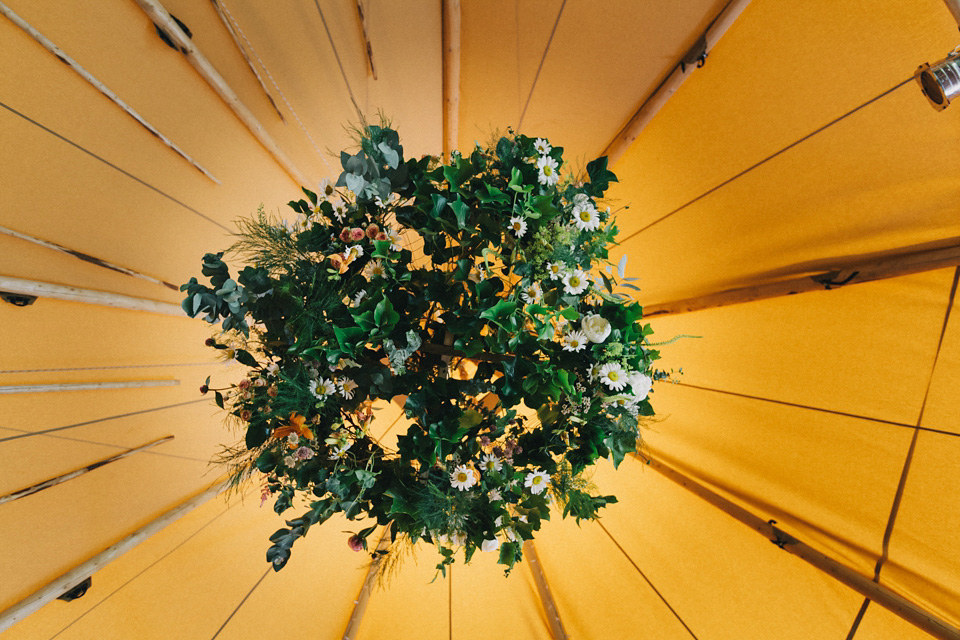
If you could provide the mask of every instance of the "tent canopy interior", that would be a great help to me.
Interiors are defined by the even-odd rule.
[[[583,2],[571,0],[360,1],[334,0],[270,3],[230,0],[161,2],[192,32],[192,42],[262,130],[256,136],[181,52],[161,41],[142,0],[80,3],[4,0],[0,31],[0,136],[6,150],[0,158],[0,282],[35,281],[179,305],[177,286],[196,273],[203,253],[229,246],[234,219],[264,209],[288,217],[287,200],[339,172],[338,150],[352,146],[348,126],[382,111],[399,131],[408,158],[486,142],[509,128],[563,146],[572,172],[616,146],[629,122],[728,5],[724,0]],[[753,0],[727,31],[612,166],[620,181],[608,194],[622,234],[611,261],[627,255],[627,274],[641,278],[637,300],[650,308],[717,292],[877,264],[905,251],[956,248],[960,234],[960,106],[936,112],[912,80],[918,65],[943,59],[960,41],[955,20],[943,0],[782,2]],[[675,370],[677,383],[658,382],[652,396],[660,419],[644,432],[644,455],[891,592],[954,629],[960,624],[960,554],[951,549],[960,528],[960,327],[956,260],[877,279],[650,318],[657,336],[694,335],[663,348],[663,368]],[[551,598],[543,598],[529,559],[506,578],[490,553],[434,582],[434,550],[422,549],[384,589],[373,590],[353,638],[554,638],[551,600],[566,634],[575,638],[687,638],[906,639],[932,636],[820,569],[798,558],[639,458],[599,466],[593,482],[621,499],[596,522],[547,522],[535,544]],[[238,372],[210,359],[207,324],[180,316],[39,295],[29,307],[0,302],[0,496],[166,436],[175,438],[33,495],[0,503],[0,611],[10,612],[63,575],[210,487],[222,473],[209,459],[232,438],[212,400],[196,393],[206,376],[229,382]],[[347,549],[342,518],[312,530],[280,573],[271,571],[262,554],[280,520],[251,487],[242,498],[206,500],[118,558],[96,566],[88,594],[72,602],[51,601],[2,632],[3,639],[341,637],[350,622],[371,558]],[[173,149],[30,35],[30,28],[48,39],[178,148]],[[401,431],[400,408],[383,406],[375,425],[382,438]],[[39,393],[44,385],[101,385]],[[102,261],[134,270],[149,279],[103,267]],[[28,238],[71,248],[70,255]]]

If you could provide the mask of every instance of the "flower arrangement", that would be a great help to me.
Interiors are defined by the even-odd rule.
[[[217,403],[244,429],[244,445],[228,453],[238,481],[259,473],[280,514],[293,506],[296,495],[308,498],[309,508],[271,536],[267,559],[277,571],[288,561],[293,542],[336,513],[373,524],[349,537],[350,548],[363,550],[376,526],[390,524],[391,547],[425,541],[438,547],[442,574],[462,546],[468,563],[474,551],[495,552],[508,572],[555,505],[566,516],[589,520],[616,497],[597,495],[584,474],[599,458],[612,457],[615,466],[638,447],[640,421],[653,414],[649,396],[653,381],[667,375],[652,368],[659,352],[651,348],[639,305],[616,291],[631,279],[603,264],[617,232],[609,210],[598,205],[613,176],[604,157],[587,164],[585,181],[560,180],[562,149],[522,135],[503,136],[491,149],[478,146],[468,156],[454,152],[446,165],[435,157],[405,160],[397,133],[387,125],[362,128],[357,153],[342,152],[339,180],[288,204],[299,216],[294,224],[273,220],[261,209],[255,218],[242,220],[232,254],[249,263],[232,279],[222,253],[205,255],[202,270],[210,286],[193,279],[183,286],[185,313],[222,325],[222,332],[207,343],[250,368],[239,384],[214,390]],[[370,434],[373,402],[398,399],[412,424],[390,450]]]

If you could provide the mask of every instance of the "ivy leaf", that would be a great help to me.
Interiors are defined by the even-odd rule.
[[[514,300],[501,300],[493,306],[483,311],[480,315],[481,318],[491,321],[501,326],[503,326],[499,320],[504,316],[511,314],[516,310],[517,304]]]
[[[466,220],[469,213],[469,206],[458,196],[457,200],[449,203],[450,208],[453,210],[457,220],[458,226],[461,230],[467,228]]]
[[[235,353],[235,359],[242,364],[252,367],[256,368],[260,366],[257,360],[248,352],[242,349],[237,349]]]

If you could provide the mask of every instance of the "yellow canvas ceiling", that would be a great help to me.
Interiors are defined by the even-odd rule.
[[[58,3],[47,0],[3,0],[3,4],[81,65],[212,176],[204,175],[6,17],[0,19],[0,226],[177,285],[196,273],[202,253],[227,247],[233,220],[264,208],[281,213],[300,188],[338,175],[336,151],[351,145],[350,125],[381,110],[399,131],[408,157],[443,151],[445,91],[457,95],[456,140],[464,150],[510,128],[564,146],[574,172],[601,153],[725,7],[724,0],[588,2],[573,0],[362,1],[376,78],[372,75],[354,0],[266,2],[218,0],[276,104],[259,84],[211,3],[163,0],[163,6],[191,29],[194,43],[293,166],[284,168],[179,52],[165,45],[137,1]],[[919,64],[941,59],[960,42],[956,23],[942,0],[885,3],[754,0],[612,168],[620,176],[608,203],[617,211],[628,275],[640,278],[637,300],[651,306],[729,289],[856,266],[868,258],[960,238],[960,105],[936,113],[910,78]],[[646,455],[758,518],[952,626],[960,626],[960,402],[960,334],[956,267],[941,266],[908,275],[650,319],[659,339],[692,335],[662,348],[664,368],[676,371],[677,384],[658,382],[652,399],[661,418],[644,433]],[[75,567],[215,484],[223,471],[208,462],[222,444],[237,440],[211,401],[196,391],[208,374],[227,385],[239,372],[209,357],[209,328],[197,319],[42,297],[26,308],[0,302],[0,392],[12,386],[131,382],[145,386],[0,395],[0,496],[166,436],[174,439],[25,498],[0,504],[0,612],[7,611]],[[616,470],[603,463],[593,477],[600,490],[620,497],[595,524],[552,519],[535,547],[562,625],[570,638],[896,640],[932,637],[670,479],[635,457]],[[360,528],[341,519],[312,530],[283,570],[274,574],[262,557],[279,519],[251,487],[242,498],[208,500],[97,571],[88,595],[71,603],[53,601],[1,633],[3,640],[342,637],[364,583],[370,556],[348,550],[344,531]],[[422,548],[384,589],[373,591],[359,625],[359,638],[551,638],[551,623],[528,559],[507,578],[487,555],[433,582],[434,551]],[[178,291],[0,232],[0,275],[179,305]],[[457,87],[444,86],[444,15],[458,4]],[[376,432],[388,441],[404,429],[398,406],[379,412]]]

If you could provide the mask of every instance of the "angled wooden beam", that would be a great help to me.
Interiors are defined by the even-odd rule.
[[[442,0],[441,9],[442,14],[443,106],[443,153],[448,159],[450,153],[458,148],[458,127],[460,92],[461,19],[460,0]]]
[[[286,125],[286,121],[283,115],[266,86],[259,72],[247,53],[245,48],[241,43],[239,38],[230,19],[221,6],[220,0],[210,0],[213,6],[229,34],[233,40],[236,47],[246,62],[281,121]]]
[[[134,310],[165,314],[180,317],[188,317],[179,305],[103,291],[87,289],[38,281],[29,280],[7,276],[0,276],[0,292],[6,293],[87,303]]]
[[[948,10],[950,11],[956,22],[960,25],[960,0],[945,0]]]
[[[128,449],[112,456],[97,461],[86,466],[52,478],[6,495],[0,496],[0,505],[35,494],[45,489],[58,485],[108,464],[151,448],[174,439],[173,434],[131,449]]]
[[[716,43],[745,9],[750,0],[731,0],[693,47],[674,68],[670,74],[642,104],[630,119],[607,146],[601,155],[607,156],[611,165],[615,164],[638,137],[645,127],[694,70],[703,64],[703,60]]]
[[[360,37],[364,44],[365,54],[369,73],[375,81],[378,79],[373,57],[372,46],[367,30],[366,21],[366,17],[361,0],[356,0],[356,12],[357,24],[359,29]]]
[[[891,278],[960,265],[960,239],[954,239],[944,246],[917,250],[904,250],[864,261],[858,264],[850,264],[850,259],[840,259],[847,265],[840,269],[719,292],[662,304],[644,306],[644,318],[682,313],[813,291],[820,291],[872,281]]]
[[[523,553],[528,556],[530,569],[533,575],[541,602],[545,612],[553,640],[567,640],[568,636],[565,630],[550,589],[533,541],[525,541],[523,547]]]
[[[185,34],[163,6],[155,0],[135,0],[138,4],[156,26],[166,34],[176,45],[195,69],[286,172],[300,185],[310,184],[306,177],[292,162],[251,112],[241,101],[238,96],[210,62],[199,50],[190,38]]]
[[[133,533],[120,540],[54,580],[44,587],[8,608],[0,612],[0,633],[14,624],[70,590],[107,564],[192,510],[206,502],[228,487],[230,481],[221,479],[205,490],[159,516]]]
[[[92,264],[134,277],[149,281],[166,287],[173,290],[178,291],[177,285],[165,281],[110,262],[79,251],[74,250],[55,243],[44,240],[0,226],[0,233],[28,241],[43,247],[61,252]]]
[[[0,1],[0,14],[2,14],[80,76],[134,119],[149,132],[212,181],[219,185],[220,181],[179,147],[155,128],[115,93],[101,82],[55,44]]]
[[[78,383],[67,383],[24,385],[0,385],[0,394],[10,394],[76,391],[133,388],[175,386],[180,384],[180,380],[139,380],[135,381],[98,382]]]
[[[816,550],[775,526],[773,521],[766,521],[667,465],[650,457],[635,455],[636,459],[761,534],[782,549],[814,566],[874,602],[935,637],[944,640],[960,640],[960,629],[919,606],[897,593]]]
[[[354,602],[355,605],[341,640],[352,640],[356,638],[366,608],[374,585],[376,581],[379,565],[383,556],[381,552],[385,552],[390,542],[390,525],[388,524],[384,529],[378,542],[376,550],[368,568],[367,576],[357,598]]]

